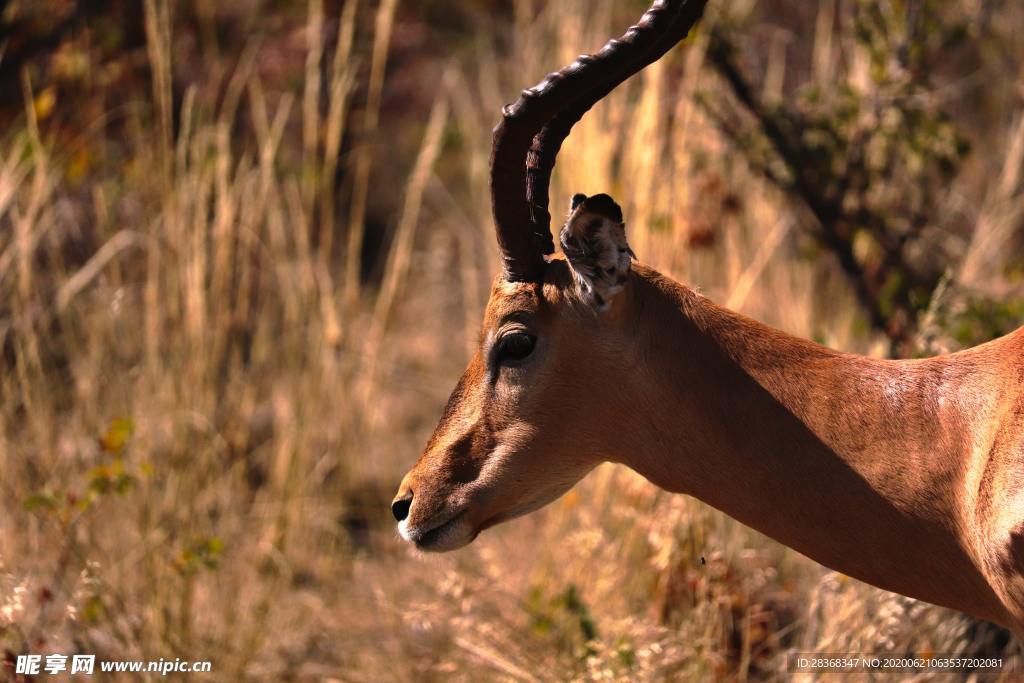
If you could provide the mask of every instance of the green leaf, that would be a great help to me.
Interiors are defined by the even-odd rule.
[[[101,598],[97,595],[91,595],[85,602],[81,611],[82,619],[87,623],[96,623],[101,619],[105,612],[105,606]]]
[[[134,421],[130,418],[115,418],[111,422],[105,434],[99,439],[100,447],[106,452],[115,455],[119,455],[134,432]]]
[[[24,509],[28,511],[32,511],[44,509],[51,510],[56,508],[56,500],[49,494],[38,493],[30,496],[23,503]]]

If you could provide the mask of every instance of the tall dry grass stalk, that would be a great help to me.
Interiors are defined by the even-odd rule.
[[[1007,151],[998,180],[985,200],[978,218],[977,225],[960,269],[959,278],[964,284],[978,288],[990,287],[994,284],[990,275],[994,266],[1005,266],[1005,256],[1012,253],[1009,243],[1019,226],[1022,218],[1021,195],[1023,189],[1022,178],[1024,171],[1024,113],[1020,113],[1008,136]]]
[[[345,310],[350,316],[354,311],[360,292],[361,258],[365,225],[366,198],[368,193],[379,114],[386,61],[397,4],[397,0],[380,0],[375,18],[375,30],[367,92],[367,103],[364,109],[361,125],[362,144],[357,153],[353,177],[353,185],[347,231],[348,235],[345,266]]]
[[[370,410],[377,382],[376,373],[380,355],[387,347],[385,335],[394,307],[406,284],[412,264],[413,242],[429,178],[440,151],[442,134],[448,122],[449,112],[449,93],[451,76],[445,76],[427,122],[422,145],[411,172],[400,215],[396,234],[383,279],[373,309],[362,351],[362,399],[361,412],[365,413]]]

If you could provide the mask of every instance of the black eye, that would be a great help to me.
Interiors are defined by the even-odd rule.
[[[503,336],[499,342],[496,359],[498,364],[517,361],[524,359],[531,354],[535,347],[536,343],[536,337],[527,333],[519,332],[515,332]]]

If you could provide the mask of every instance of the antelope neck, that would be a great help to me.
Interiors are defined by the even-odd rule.
[[[985,390],[1001,369],[984,346],[961,353],[955,366],[945,357],[906,361],[882,360],[842,353],[787,334],[718,306],[687,288],[644,267],[636,267],[623,302],[622,329],[629,358],[622,407],[627,420],[613,459],[626,464],[666,490],[690,494],[827,566],[883,588],[970,612],[978,605],[992,605],[992,612],[977,616],[996,619],[1005,615],[978,567],[985,559],[972,556],[973,536],[984,533],[988,510],[979,490],[991,446],[973,425],[998,423],[996,392]]]

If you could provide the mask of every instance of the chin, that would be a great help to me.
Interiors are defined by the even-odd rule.
[[[484,530],[499,524],[524,516],[545,506],[559,497],[572,487],[572,483],[523,501],[504,511],[488,517],[481,523],[471,521],[469,517],[469,508],[464,508],[460,512],[440,523],[435,520],[419,521],[415,523],[405,520],[398,524],[399,535],[405,540],[413,544],[419,550],[425,552],[446,552],[459,549],[469,544]]]
[[[418,550],[426,552],[446,552],[456,550],[469,544],[475,539],[479,532],[466,518],[465,513],[461,513],[446,522],[432,527],[413,526],[404,521],[398,524],[398,530],[403,539],[413,544]]]

